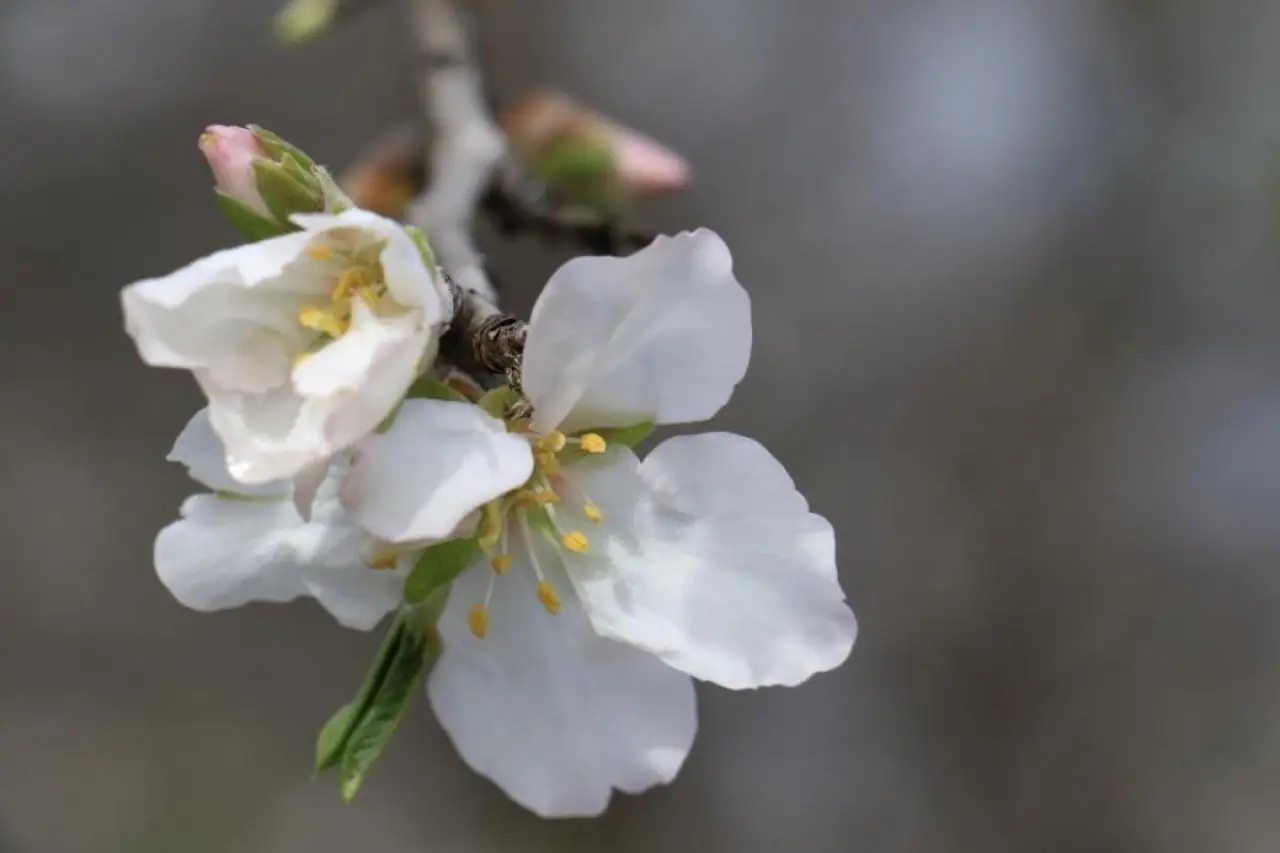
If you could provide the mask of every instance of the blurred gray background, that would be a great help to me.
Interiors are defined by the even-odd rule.
[[[693,190],[645,209],[646,223],[666,231],[706,224],[725,234],[755,305],[756,340],[750,377],[714,426],[752,434],[771,447],[838,531],[842,577],[863,628],[850,663],[795,690],[699,692],[702,733],[675,785],[616,803],[600,821],[538,822],[464,767],[422,702],[355,805],[341,806],[334,780],[308,778],[315,731],[357,685],[378,638],[340,630],[311,602],[202,616],[177,606],[153,576],[150,542],[193,485],[162,457],[200,399],[188,376],[143,368],[122,331],[117,289],[234,240],[213,206],[196,136],[208,122],[261,122],[339,168],[376,132],[413,113],[418,101],[402,9],[375,13],[320,44],[290,52],[272,46],[268,0],[0,0],[0,526],[7,555],[0,609],[0,843],[2,853],[434,851],[769,851],[1161,853],[1280,850],[1280,252],[1280,4],[1274,0],[610,0],[494,0],[485,27],[494,84],[508,98],[540,83],[558,86],[685,152],[698,172]],[[562,254],[489,242],[513,308],[526,309]]]

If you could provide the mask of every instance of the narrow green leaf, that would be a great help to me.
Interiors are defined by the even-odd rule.
[[[519,401],[521,395],[508,385],[503,385],[486,392],[478,403],[485,412],[496,418],[502,418],[509,407]]]
[[[236,230],[251,243],[281,235],[296,230],[290,225],[284,225],[261,215],[244,204],[219,190],[215,190],[216,200],[225,217]]]
[[[317,741],[316,754],[316,768],[318,772],[336,764],[344,753],[352,732],[380,689],[390,667],[408,633],[404,620],[398,617],[382,642],[376,657],[355,697],[346,705],[332,716],[322,729]],[[344,710],[349,712],[344,722],[339,722]]]
[[[317,739],[315,761],[315,770],[317,774],[338,763],[341,759],[343,751],[355,722],[355,709],[352,704],[347,704],[338,709],[324,725]]]
[[[323,210],[324,204],[322,194],[307,187],[292,176],[284,167],[263,159],[256,159],[253,164],[258,190],[271,213],[281,221],[287,221],[291,214],[317,212]]]
[[[470,402],[465,395],[435,377],[428,375],[424,375],[416,380],[410,387],[407,394],[407,398],[414,399],[428,399],[466,403]]]
[[[412,605],[421,604],[435,591],[448,584],[473,562],[479,550],[478,535],[465,539],[454,539],[431,546],[422,553],[405,583],[404,596],[406,602]]]
[[[439,644],[438,634],[432,629],[424,633],[407,632],[398,647],[378,691],[348,737],[341,761],[341,795],[348,803],[355,797],[373,765],[381,755],[407,712],[414,696],[418,694],[422,679],[436,653],[433,648]]]

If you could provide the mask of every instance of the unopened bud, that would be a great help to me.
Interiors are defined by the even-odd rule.
[[[261,216],[271,218],[271,213],[258,189],[254,165],[255,160],[267,157],[267,151],[250,129],[244,127],[211,125],[200,138],[199,147],[207,160],[216,180],[218,190]]]
[[[200,138],[200,148],[207,158],[216,180],[218,199],[227,217],[250,240],[262,239],[297,230],[289,218],[298,213],[339,212],[351,206],[350,200],[338,188],[328,173],[303,152],[273,133],[257,126],[240,127],[213,125]]]
[[[594,206],[602,194],[620,193],[623,197],[668,192],[682,188],[691,181],[691,171],[687,162],[676,153],[643,135],[581,105],[560,93],[540,92],[527,97],[511,107],[502,117],[503,127],[518,154],[548,180],[569,185],[562,188],[578,201]]]

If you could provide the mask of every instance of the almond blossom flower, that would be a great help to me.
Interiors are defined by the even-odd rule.
[[[187,466],[190,475],[213,492],[191,496],[182,505],[181,518],[162,529],[156,539],[154,557],[158,577],[181,603],[196,610],[211,611],[240,606],[252,601],[283,602],[303,596],[313,597],[344,626],[368,631],[400,603],[404,572],[397,571],[397,550],[390,549],[353,524],[342,511],[335,496],[341,466],[335,466],[328,482],[321,486],[311,522],[302,520],[294,506],[287,480],[246,487],[231,478],[226,469],[223,448],[210,423],[208,410],[202,410],[190,421],[177,440],[168,458]]]
[[[164,277],[139,281],[121,294],[127,329],[147,364],[190,369],[208,398],[211,426],[225,444],[230,475],[241,483],[256,484],[291,477],[328,459],[372,431],[398,405],[424,365],[433,358],[449,306],[443,283],[401,225],[359,209],[337,214],[306,214],[292,217],[302,231],[214,253]]]
[[[570,261],[553,276],[533,310],[524,353],[523,390],[534,407],[531,421],[513,421],[499,451],[494,434],[450,441],[474,447],[468,454],[489,492],[505,468],[511,480],[527,475],[519,489],[485,505],[478,535],[486,556],[455,580],[439,625],[445,649],[430,677],[428,691],[434,710],[466,761],[523,805],[544,816],[598,814],[615,789],[634,793],[673,779],[692,744],[697,719],[691,676],[733,689],[796,684],[840,664],[851,651],[857,625],[837,580],[833,528],[810,509],[779,462],[750,439],[722,433],[668,439],[641,462],[626,445],[637,436],[636,424],[705,421],[723,406],[746,371],[751,339],[749,298],[733,276],[729,250],[714,233],[701,231],[659,241],[629,258],[583,258]],[[435,534],[480,505],[481,494],[442,476],[439,461],[422,464],[430,422],[467,405],[438,402],[414,421],[398,419],[379,440],[377,464],[358,456],[348,481],[361,483],[358,495],[343,489],[342,502],[357,522],[396,542]]]

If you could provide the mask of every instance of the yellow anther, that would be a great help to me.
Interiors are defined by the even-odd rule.
[[[561,498],[554,490],[548,489],[540,489],[532,493],[532,499],[539,504],[556,504],[560,502]]]
[[[331,311],[327,311],[314,305],[308,305],[302,309],[298,317],[299,323],[303,326],[323,333],[333,338],[341,337],[345,330],[343,324]]]
[[[488,632],[490,622],[487,608],[482,604],[476,604],[471,608],[468,618],[468,624],[471,631],[478,639],[484,639]]]
[[[504,574],[510,567],[512,563],[512,558],[506,554],[500,554],[491,557],[491,566],[494,572],[498,574]]]
[[[380,570],[388,570],[396,568],[398,553],[395,548],[388,546],[383,546],[376,549],[368,561],[368,565],[372,568]]]
[[[307,351],[301,351],[293,359],[292,365],[295,369],[312,356],[312,353]]]
[[[555,615],[561,610],[561,601],[556,591],[549,581],[543,580],[539,582],[537,594],[540,601],[549,614]]]
[[[598,523],[603,521],[603,514],[599,507],[593,503],[587,502],[583,508],[583,513],[590,521]]]
[[[333,252],[330,246],[322,244],[311,244],[305,250],[306,254],[311,258],[318,261],[327,261],[333,258]]]
[[[539,452],[537,455],[537,462],[543,473],[549,476],[554,476],[558,474],[560,470],[560,462],[553,452]]]
[[[552,454],[557,453],[563,449],[567,442],[566,436],[562,432],[555,430],[542,437],[538,442],[539,449]]]
[[[586,433],[581,436],[579,440],[580,447],[584,452],[592,454],[600,454],[605,452],[608,446],[606,440],[598,434],[594,433]]]
[[[588,552],[590,543],[586,535],[580,531],[575,530],[563,535],[562,540],[562,545],[569,550],[579,554],[584,554]]]

